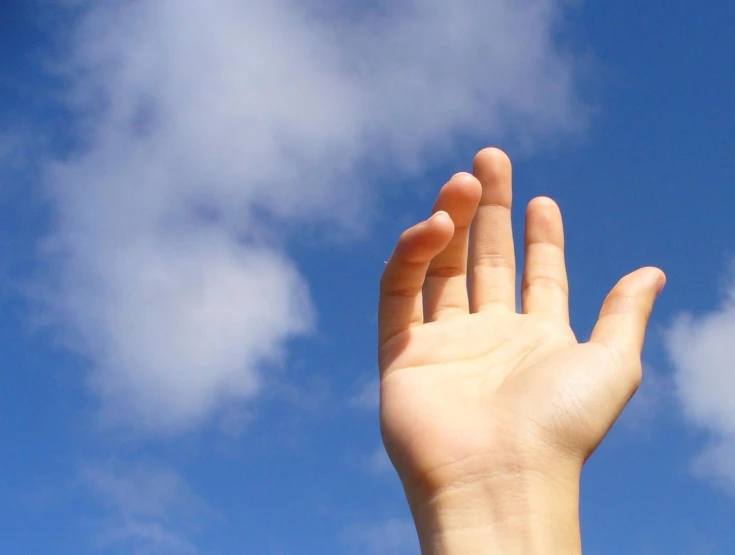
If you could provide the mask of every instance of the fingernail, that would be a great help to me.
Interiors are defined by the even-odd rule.
[[[430,220],[438,219],[438,218],[446,216],[447,217],[449,217],[448,213],[440,210],[440,211],[435,212],[431,217]]]

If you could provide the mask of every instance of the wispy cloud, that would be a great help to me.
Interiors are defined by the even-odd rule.
[[[193,492],[179,475],[170,469],[148,462],[125,464],[116,461],[84,466],[80,473],[80,483],[94,497],[101,508],[100,517],[92,522],[96,529],[96,546],[104,552],[142,555],[197,555],[199,551],[192,541],[200,529],[202,521],[211,516],[211,512]]]
[[[307,286],[283,247],[289,230],[307,221],[346,226],[359,215],[367,185],[357,170],[368,162],[403,174],[418,170],[419,162],[450,147],[455,134],[530,138],[567,129],[579,123],[572,61],[557,45],[554,39],[566,2],[559,0],[376,1],[368,11],[343,13],[344,5],[328,0],[312,3],[289,0],[190,0],[120,0],[113,2],[77,2],[68,57],[64,61],[70,85],[67,97],[76,121],[77,150],[46,168],[48,188],[56,210],[56,225],[44,246],[55,277],[46,302],[71,344],[94,363],[89,382],[101,400],[106,419],[153,433],[183,431],[259,392],[263,365],[283,363],[289,339],[312,330],[315,321]]]
[[[678,397],[689,420],[711,435],[711,446],[698,456],[694,467],[698,473],[715,479],[735,495],[735,401],[735,310],[735,271],[720,306],[710,313],[698,316],[687,314],[680,315],[667,334],[667,348],[676,371],[675,379]]]

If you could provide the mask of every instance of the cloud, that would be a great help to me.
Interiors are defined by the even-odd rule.
[[[345,543],[353,548],[348,552],[357,555],[418,555],[420,551],[416,530],[411,522],[395,519],[391,519],[382,523],[355,525],[349,528],[344,535]]]
[[[76,1],[62,64],[69,87],[66,96],[75,124],[70,131],[74,151],[46,167],[48,192],[55,208],[54,228],[43,245],[52,276],[45,302],[68,343],[93,363],[89,380],[107,420],[154,433],[180,433],[259,393],[264,365],[283,363],[289,340],[314,329],[315,319],[306,284],[285,248],[289,237],[303,224],[325,224],[339,232],[361,220],[370,188],[359,168],[381,168],[402,175],[418,171],[422,162],[449,150],[454,136],[513,137],[523,141],[575,128],[580,123],[573,62],[558,46],[555,38],[563,19],[564,0],[454,0],[378,0],[360,8],[326,0],[307,3],[294,0],[129,0],[100,3]]]
[[[102,509],[93,521],[97,531],[95,545],[104,552],[143,555],[195,555],[200,552],[192,542],[192,537],[197,535],[202,521],[211,516],[211,512],[198,497],[194,495],[181,477],[170,469],[148,462],[129,464],[112,461],[107,463],[88,465],[80,470],[80,483],[97,501]]]
[[[675,368],[675,380],[677,393],[686,417],[692,422],[710,435],[711,445],[695,460],[695,469],[698,474],[712,477],[735,494],[735,384],[735,272],[720,307],[710,313],[695,317],[689,313],[680,315],[669,330],[666,337],[667,350]]]

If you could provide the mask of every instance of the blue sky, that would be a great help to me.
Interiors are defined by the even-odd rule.
[[[664,268],[669,282],[656,307],[643,357],[647,372],[640,393],[584,470],[582,496],[583,539],[586,554],[729,554],[735,551],[735,274],[731,273],[734,250],[735,72],[731,57],[735,7],[723,1],[704,8],[685,1],[569,4],[558,0],[422,2],[314,3],[140,0],[109,3],[9,0],[0,9],[0,438],[0,552],[16,554],[415,554],[416,544],[402,492],[380,446],[375,383],[376,285],[399,231],[426,215],[440,186],[453,172],[469,169],[474,152],[490,143],[505,148],[514,160],[516,231],[521,232],[523,206],[541,193],[557,199],[565,216],[573,325],[579,337],[587,337],[605,293],[623,273],[648,264]]]

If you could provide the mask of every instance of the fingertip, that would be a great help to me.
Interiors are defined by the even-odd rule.
[[[454,174],[450,179],[450,181],[474,181],[476,180],[472,174],[468,172],[462,171]]]
[[[659,268],[653,268],[655,271],[655,290],[657,296],[663,291],[666,285],[667,281],[667,277],[664,271]]]
[[[428,221],[434,223],[442,223],[446,220],[453,223],[451,218],[447,212],[443,210],[439,210],[430,217]]]
[[[455,229],[455,224],[450,214],[443,210],[438,210],[431,215],[425,223],[426,227],[424,233],[425,240],[436,245],[437,253],[444,249],[451,240]]]
[[[633,275],[637,274],[644,273],[646,277],[638,279],[646,282],[646,287],[653,290],[656,296],[664,289],[667,279],[666,275],[659,267],[648,266],[640,269],[633,273]]]
[[[529,202],[526,213],[526,227],[525,234],[527,243],[535,243],[537,242],[553,244],[563,249],[564,245],[564,235],[563,222],[561,212],[556,202],[548,197],[536,197]]]
[[[499,171],[510,171],[512,164],[508,155],[501,149],[494,147],[488,147],[479,151],[474,158],[474,167],[481,166],[498,170]]]
[[[537,209],[546,211],[551,210],[559,212],[561,211],[557,202],[551,198],[546,196],[539,196],[534,198],[529,202],[527,210],[533,210]]]
[[[475,196],[479,198],[482,193],[482,185],[476,176],[466,172],[460,172],[453,175],[441,189],[437,202],[441,202],[442,197],[450,196],[455,199],[461,198],[462,203],[472,202]]]
[[[475,157],[473,167],[473,173],[483,186],[483,193],[480,205],[498,205],[510,209],[512,202],[512,165],[510,159],[506,153],[496,148],[487,148],[480,151]]]
[[[473,202],[477,196],[477,203],[482,193],[482,185],[478,178],[472,174],[467,172],[459,172],[452,176],[448,183],[458,187],[463,192],[467,202]]]

